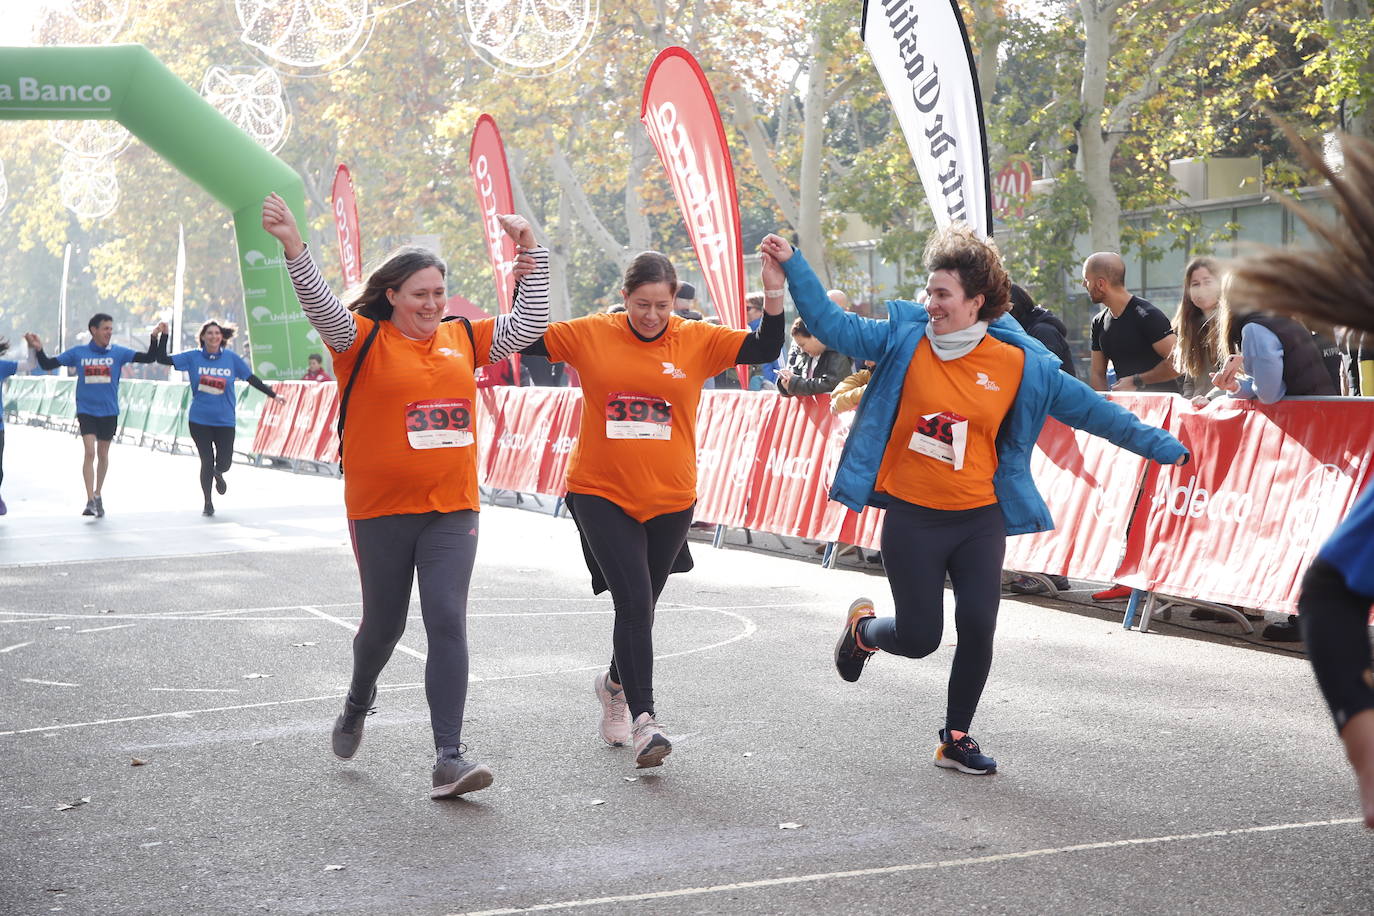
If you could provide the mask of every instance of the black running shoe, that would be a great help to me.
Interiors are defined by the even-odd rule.
[[[946,730],[941,729],[939,735],[940,743],[934,754],[934,764],[938,767],[952,769],[971,775],[986,775],[996,772],[997,764],[993,758],[982,753],[977,742],[968,734],[956,740],[950,741]]]
[[[220,495],[224,495],[227,491],[227,484],[221,472],[216,472],[214,475],[214,480],[216,492]]]
[[[212,517],[215,513],[215,509],[212,503],[206,502],[204,505],[202,515],[206,517]]]
[[[1262,638],[1268,641],[1283,642],[1302,642],[1302,636],[1297,615],[1289,615],[1287,621],[1280,623],[1273,623],[1266,626],[1262,632]]]
[[[436,799],[452,797],[486,788],[492,784],[495,775],[488,766],[465,759],[466,746],[460,745],[456,748],[446,748],[441,750],[432,769],[432,781],[431,798]]]
[[[366,718],[375,712],[374,702],[376,697],[375,685],[368,703],[356,705],[346,696],[343,713],[336,718],[332,734],[332,745],[334,754],[341,759],[348,760],[355,755],[361,742]]]
[[[865,598],[858,598],[850,605],[844,629],[836,645],[834,656],[836,668],[842,679],[854,683],[860,678],[864,665],[874,652],[861,647],[858,640],[857,631],[860,620],[876,616],[872,600]]]

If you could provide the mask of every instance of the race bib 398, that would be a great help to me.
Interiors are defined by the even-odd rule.
[[[606,403],[606,434],[608,439],[639,439],[670,440],[672,436],[672,407],[667,401],[654,396],[620,392],[610,394]]]

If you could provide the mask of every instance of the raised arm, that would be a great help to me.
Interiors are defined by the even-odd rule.
[[[167,344],[168,328],[166,322],[160,322],[152,333],[147,351],[135,354],[131,361],[135,363],[149,363],[160,362],[159,356],[165,353]]]
[[[47,356],[44,352],[41,340],[37,334],[31,332],[24,335],[24,339],[34,353],[35,359],[39,367],[46,371],[58,368],[62,365],[59,359]]]
[[[537,245],[531,225],[524,218],[517,215],[499,215],[498,220],[520,249],[514,272],[517,280],[511,312],[496,317],[488,362],[495,363],[540,341],[548,325],[549,313],[549,251]]]
[[[352,345],[357,335],[357,325],[352,313],[348,311],[334,294],[310,256],[289,207],[281,197],[272,192],[263,202],[262,227],[281,243],[287,259],[287,269],[304,313],[323,341],[335,352],[346,352]]]
[[[845,311],[833,302],[800,251],[795,249],[781,236],[770,234],[761,242],[761,250],[782,265],[793,301],[809,330],[829,347],[855,358],[879,360],[885,352],[887,340],[887,322],[870,319]]]

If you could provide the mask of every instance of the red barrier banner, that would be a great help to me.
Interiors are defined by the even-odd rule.
[[[342,271],[345,289],[362,283],[362,251],[359,220],[351,175],[346,165],[340,164],[337,168],[331,192],[331,199],[341,257]]]
[[[668,47],[657,56],[649,69],[642,95],[641,120],[665,168],[688,229],[710,296],[722,320],[731,328],[745,329],[745,288],[740,215],[732,160],[716,101],[699,63],[682,47]],[[748,381],[747,367],[737,367],[742,384]]]
[[[828,487],[823,484],[834,476],[827,462],[835,454],[831,440],[838,422],[829,409],[829,395],[777,399],[759,441],[759,455],[750,482],[750,504],[745,527],[794,537],[817,538],[823,535],[827,515]]]
[[[317,424],[322,424],[318,430],[313,460],[320,463],[330,464],[338,462],[338,448],[339,442],[337,428],[339,401],[337,383],[332,382],[316,383],[318,387],[328,393],[320,395],[327,402],[328,408],[317,412]]]
[[[293,428],[296,412],[305,394],[314,383],[286,381],[273,384],[278,397],[266,401],[259,419],[252,450],[253,454],[277,457],[284,456],[286,440]]]
[[[1374,441],[1374,404],[1364,399],[1325,400],[1287,400],[1268,406],[1233,400],[1219,401],[1198,413],[1179,400],[1170,429],[1189,449],[1195,460],[1182,467],[1153,468],[1147,477],[1138,519],[1117,581],[1171,595],[1294,614],[1302,575],[1329,534],[1348,511],[1370,476],[1370,443]]]
[[[321,427],[325,424],[334,392],[319,383],[313,383],[302,394],[285,440],[280,455],[292,459],[314,461],[318,452]]]
[[[583,403],[580,389],[570,388],[541,388],[536,390],[552,392],[555,396],[555,405],[550,428],[548,444],[543,454],[540,464],[538,493],[560,496],[566,494],[566,469],[577,440]]]
[[[483,228],[494,279],[499,310],[504,314],[512,309],[515,285],[513,270],[516,254],[515,242],[504,230],[497,219],[498,215],[514,213],[513,191],[504,146],[494,119],[489,114],[482,114],[477,120],[470,143],[469,165],[476,189],[479,209],[483,217]]]
[[[486,456],[482,463],[484,484],[498,489],[529,493],[562,494],[564,469],[576,435],[575,419],[581,417],[572,401],[580,401],[581,391],[562,388],[521,388],[497,387],[482,390],[482,400],[493,418],[493,428]]]
[[[781,399],[769,392],[711,390],[703,392],[699,403],[697,419],[698,440],[697,449],[697,502],[694,515],[695,521],[743,528],[748,516],[750,485],[761,456],[760,445],[773,410]]]
[[[1043,429],[1031,461],[1032,475],[1057,525],[1051,531],[1008,538],[1004,568],[1069,576],[1097,581],[1111,581],[1119,568],[1147,460],[1088,433],[1070,428],[1050,417]],[[1167,429],[1173,406],[1187,403],[1173,395],[1111,393],[1109,399],[1132,411],[1140,420],[1153,426]]]

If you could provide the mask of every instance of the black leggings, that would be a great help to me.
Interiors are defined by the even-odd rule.
[[[940,648],[944,621],[943,590],[946,571],[951,579],[956,600],[955,619],[958,640],[949,680],[945,728],[968,732],[990,670],[1001,589],[1001,569],[1005,551],[1006,531],[1002,510],[997,504],[969,510],[949,511],[926,508],[893,498],[885,517],[880,549],[895,604],[895,617],[870,619],[859,632],[864,644],[894,654],[916,658],[928,656]]]
[[[1298,604],[1300,625],[1319,686],[1327,702],[1339,733],[1353,715],[1374,707],[1374,672],[1368,635],[1369,612],[1374,596],[1358,594],[1349,588],[1340,570],[1328,562],[1317,558],[1305,574]]]
[[[211,488],[214,476],[228,471],[232,465],[233,449],[236,430],[234,426],[212,426],[189,422],[189,429],[200,459],[200,483],[206,504],[211,504]]]
[[[622,684],[632,718],[646,712],[654,716],[652,628],[656,603],[688,534],[694,511],[692,507],[639,522],[610,500],[585,494],[573,494],[575,519],[611,592],[615,614],[613,634],[613,654],[609,670],[612,681]]]
[[[3,484],[3,463],[4,441],[4,430],[3,425],[0,425],[0,484]]]
[[[466,634],[467,600],[478,540],[478,513],[469,509],[445,513],[404,514],[349,521],[361,583],[363,614],[353,645],[354,662],[349,699],[360,705],[366,703],[383,669],[405,631],[413,583],[418,573],[420,608],[427,639],[425,686],[436,748],[455,747],[460,743],[469,677],[469,656]]]

